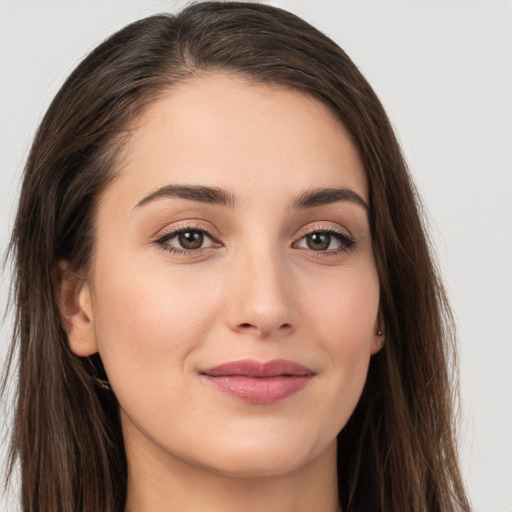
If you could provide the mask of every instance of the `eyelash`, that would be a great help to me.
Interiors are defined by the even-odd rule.
[[[307,249],[309,253],[311,253],[316,257],[328,257],[340,255],[354,249],[357,243],[356,239],[351,236],[342,230],[331,227],[326,227],[319,225],[317,225],[312,227],[297,240],[293,245],[298,243],[305,238],[314,234],[326,234],[336,239],[340,243],[340,247],[336,249],[319,250]]]
[[[201,233],[211,239],[215,244],[220,245],[215,234],[210,230],[198,226],[190,225],[179,225],[164,234],[155,240],[155,243],[163,250],[178,256],[193,256],[205,251],[205,250],[210,248],[187,249],[170,246],[168,242],[181,234],[188,232],[194,232]]]
[[[180,225],[162,235],[156,239],[154,243],[163,250],[178,256],[195,256],[211,248],[186,249],[170,246],[168,242],[181,234],[188,232],[196,232],[207,236],[217,246],[221,245],[216,236],[212,231],[202,227],[190,225]],[[332,250],[319,250],[309,249],[308,252],[312,253],[317,257],[324,257],[335,256],[349,251],[355,248],[357,241],[352,237],[343,231],[334,229],[331,227],[327,228],[320,226],[314,226],[291,245],[294,246],[307,237],[314,234],[327,234],[336,239],[341,244],[340,248]]]

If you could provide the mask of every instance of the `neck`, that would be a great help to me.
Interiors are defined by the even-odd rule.
[[[128,492],[125,512],[188,512],[206,509],[210,512],[262,512],[310,512],[314,510],[320,512],[339,512],[336,466],[336,447],[334,443],[317,457],[297,469],[278,475],[255,476],[225,475],[169,455],[162,457],[138,445],[136,452],[127,445],[128,473]]]

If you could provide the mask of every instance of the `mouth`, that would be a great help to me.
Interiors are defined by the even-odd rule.
[[[217,366],[201,372],[204,379],[218,390],[232,397],[253,405],[264,405],[278,402],[299,392],[305,388],[315,374],[313,370],[292,361],[280,359],[263,363],[251,360],[234,361]]]

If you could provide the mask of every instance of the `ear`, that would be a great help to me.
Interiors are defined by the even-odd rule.
[[[84,357],[90,356],[98,351],[94,325],[92,301],[90,288],[86,280],[72,271],[68,261],[60,261],[56,270],[55,285],[58,304],[64,328],[67,334],[69,346],[72,352],[79,356]]]
[[[383,319],[380,310],[379,311],[374,327],[374,337],[371,348],[371,354],[373,355],[377,353],[381,350],[384,345],[385,341],[385,327]]]

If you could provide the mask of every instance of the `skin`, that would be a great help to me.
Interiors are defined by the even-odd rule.
[[[240,77],[216,74],[195,78],[177,86],[150,106],[137,121],[118,177],[106,188],[99,200],[95,254],[89,274],[80,282],[64,272],[61,295],[71,349],[83,358],[99,351],[119,403],[129,468],[127,511],[326,511],[338,510],[336,475],[336,437],[351,415],[363,390],[370,358],[383,344],[379,335],[379,282],[374,261],[367,209],[357,202],[344,200],[302,208],[292,207],[300,195],[323,187],[348,189],[368,203],[368,189],[361,160],[344,127],[323,104],[301,93],[280,87],[250,83]],[[315,373],[302,391],[269,405],[251,404],[222,393],[203,378],[200,372],[215,365],[242,359],[262,361],[285,358],[310,368]],[[235,203],[224,205],[162,195],[144,200],[166,185],[199,185],[224,189]],[[166,234],[183,227],[212,233],[198,250],[172,253],[168,247],[180,248],[179,238]],[[327,248],[309,247],[307,234],[334,230],[355,241],[351,246],[333,234]]]

